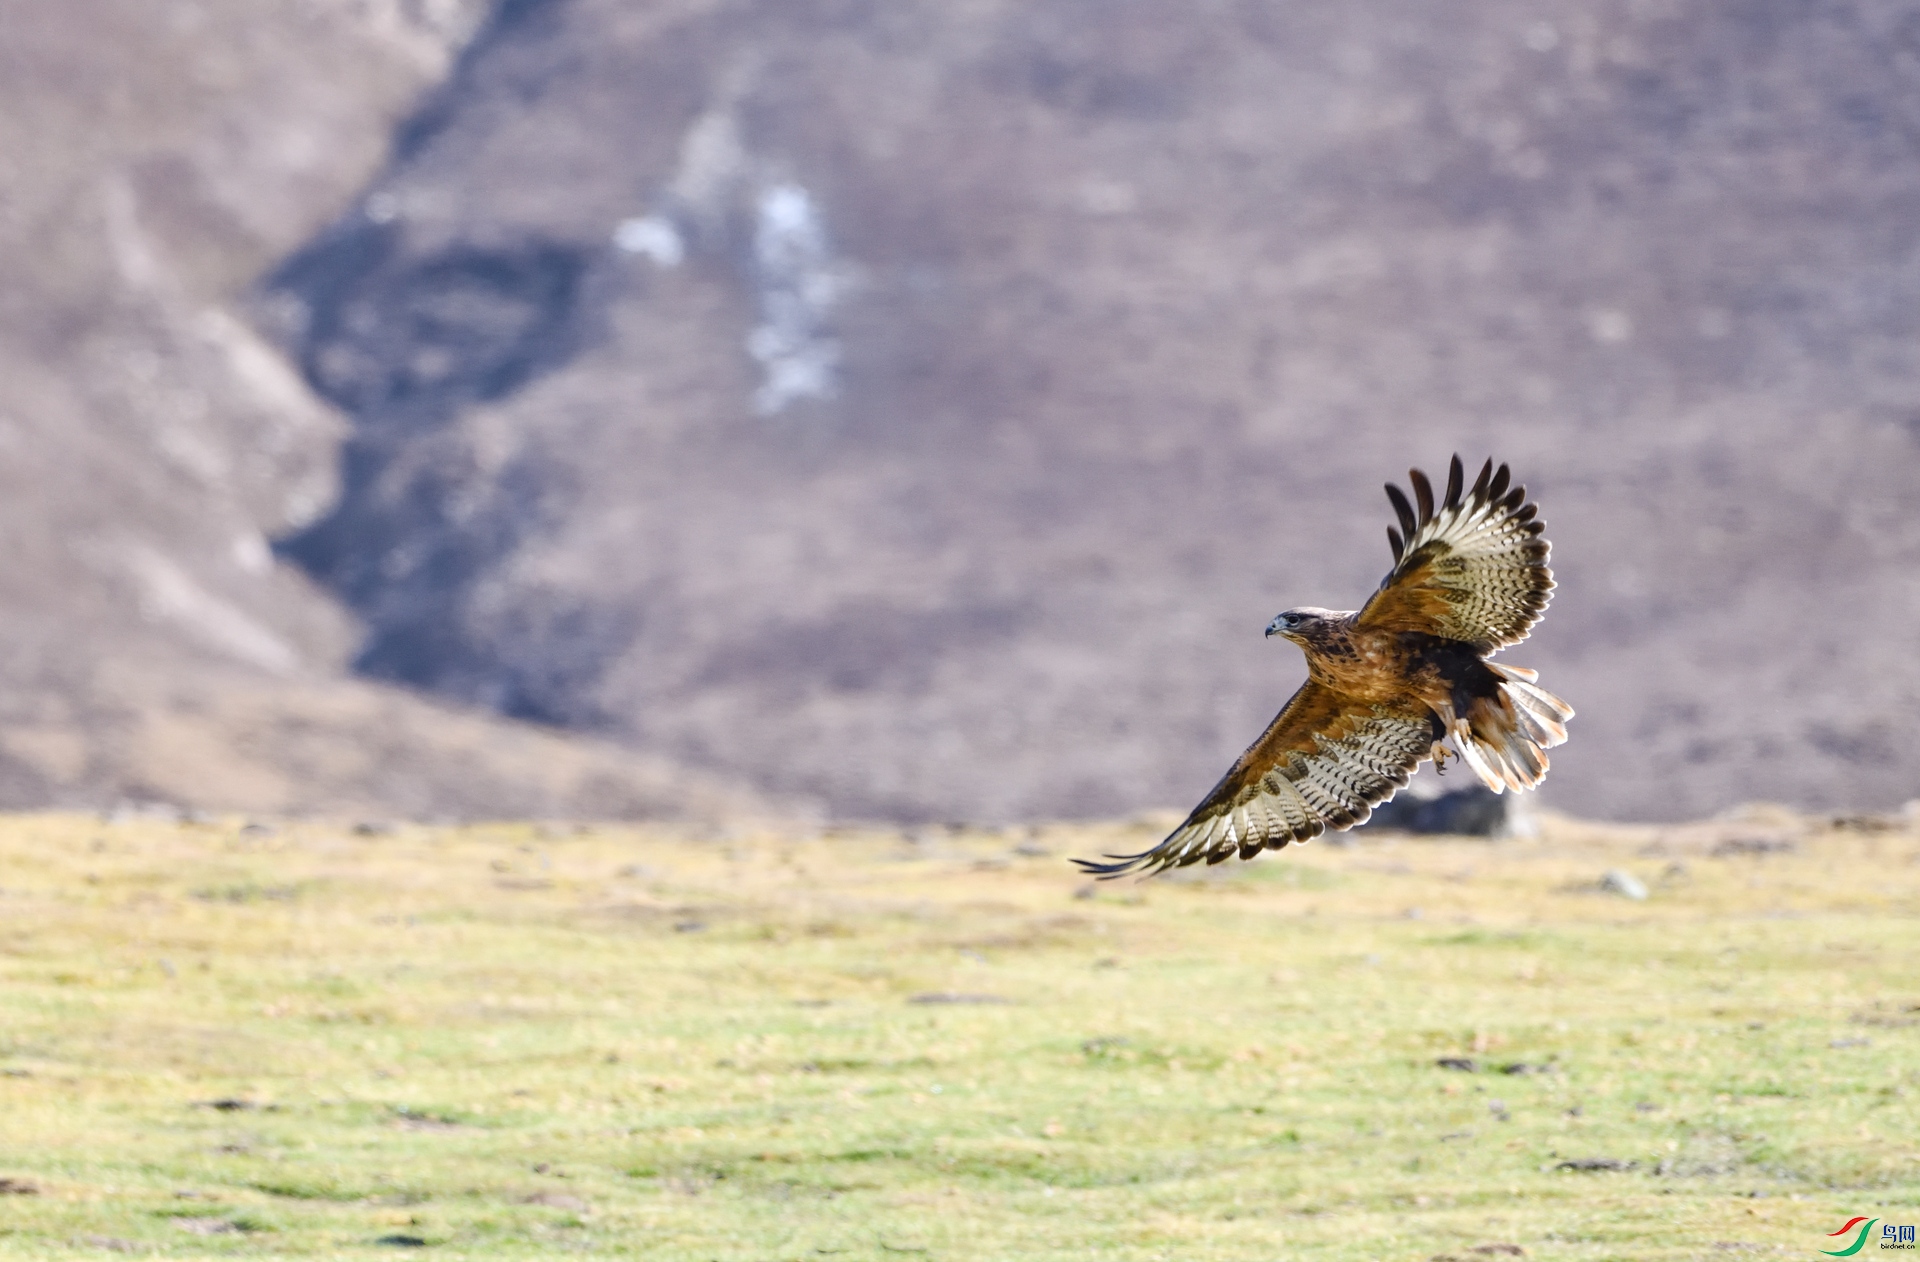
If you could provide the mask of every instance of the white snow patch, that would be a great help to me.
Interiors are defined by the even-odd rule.
[[[754,251],[760,291],[761,322],[747,338],[747,351],[762,367],[765,377],[754,401],[760,415],[774,415],[798,399],[833,397],[841,354],[839,342],[828,333],[828,317],[845,288],[845,275],[832,259],[822,219],[812,196],[797,184],[782,183],[765,190],[758,202]]]
[[[658,266],[669,268],[677,267],[685,258],[685,244],[679,231],[671,221],[661,216],[651,215],[623,220],[615,229],[613,240],[616,247],[626,253],[645,256]]]

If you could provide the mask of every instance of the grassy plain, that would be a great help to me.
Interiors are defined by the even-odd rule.
[[[1497,842],[1370,835],[1157,881],[1088,886],[1063,858],[1148,843],[1146,826],[706,838],[647,828],[261,826],[41,815],[0,821],[0,1189],[0,1256],[637,1256],[666,1262],[924,1259],[1500,1259],[1683,1259],[1818,1255],[1848,1217],[1920,1222],[1920,834],[1888,820],[1840,827],[1763,812],[1678,828],[1606,828],[1547,818],[1538,839]],[[1612,867],[1646,882],[1644,902],[1598,888]]]

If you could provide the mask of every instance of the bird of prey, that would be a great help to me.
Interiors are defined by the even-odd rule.
[[[1564,742],[1571,706],[1536,685],[1537,672],[1488,660],[1495,652],[1524,640],[1548,604],[1553,582],[1536,506],[1489,460],[1469,489],[1457,454],[1441,499],[1420,469],[1410,470],[1413,502],[1395,485],[1385,486],[1399,523],[1387,531],[1395,563],[1363,608],[1351,613],[1304,606],[1280,613],[1265,630],[1301,646],[1310,676],[1211,792],[1165,840],[1140,854],[1074,861],[1102,879],[1256,854],[1366,822],[1374,806],[1391,798],[1423,760],[1444,769],[1449,737],[1456,753],[1494,793],[1535,787],[1549,770],[1546,750]]]

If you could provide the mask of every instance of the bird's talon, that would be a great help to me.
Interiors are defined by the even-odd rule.
[[[1430,755],[1434,765],[1436,775],[1444,775],[1444,768],[1449,757],[1456,757],[1443,745],[1437,742],[1432,745]]]

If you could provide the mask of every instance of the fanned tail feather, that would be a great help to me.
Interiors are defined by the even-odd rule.
[[[1488,788],[1495,793],[1535,788],[1543,778],[1551,764],[1545,752],[1567,740],[1566,723],[1575,713],[1566,702],[1534,684],[1537,674],[1529,669],[1487,664],[1502,681],[1494,695],[1476,698],[1465,716],[1453,715],[1447,721],[1448,732],[1461,755]]]

